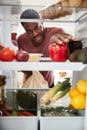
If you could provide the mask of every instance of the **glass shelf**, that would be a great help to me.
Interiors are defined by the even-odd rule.
[[[63,70],[61,69],[66,70],[81,70],[87,65],[85,65],[80,62],[72,62],[74,63],[70,62],[66,61],[68,62],[20,62],[22,63],[18,62],[0,62],[0,69],[3,70],[48,70],[46,71],[51,70]]]
[[[34,9],[39,12],[40,11],[46,7],[45,5],[30,5],[32,4],[28,5],[24,5],[18,4],[19,5],[12,4],[12,1],[11,4],[2,4],[1,2],[0,7],[1,9],[0,10],[4,8],[4,10],[8,10],[10,7],[11,11],[11,16],[13,16],[17,18],[18,19],[15,19],[11,17],[9,17],[11,18],[7,17],[7,15],[2,18],[0,18],[0,21],[15,21],[19,22],[24,21],[26,22],[26,20],[20,20],[20,17],[19,17],[21,13],[25,10],[30,8]],[[70,8],[72,9],[72,14],[71,15],[67,15],[63,17],[60,17],[56,19],[51,20],[47,19],[40,19],[40,21],[47,22],[77,22],[85,16],[87,16],[87,7],[81,7],[83,8],[79,7],[75,8],[77,7],[69,7]],[[66,9],[69,8],[67,7],[62,7]],[[30,21],[32,20],[27,20],[27,22]],[[37,20],[36,21],[37,23]]]

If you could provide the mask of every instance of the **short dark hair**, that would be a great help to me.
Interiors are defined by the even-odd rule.
[[[25,10],[21,15],[20,18],[23,19],[39,19],[40,17],[39,13],[33,9],[29,9]]]

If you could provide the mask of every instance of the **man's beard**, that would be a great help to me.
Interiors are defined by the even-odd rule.
[[[34,46],[38,47],[44,40],[45,35],[44,32],[41,33],[31,39],[32,42]],[[40,36],[40,40],[37,40],[37,38],[39,38]]]

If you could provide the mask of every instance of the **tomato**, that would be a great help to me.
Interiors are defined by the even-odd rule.
[[[68,48],[66,43],[61,44],[61,45],[57,43],[52,43],[54,44],[50,44],[48,47],[49,51],[49,54],[53,62],[54,61],[63,62],[67,60],[68,56]]]
[[[16,55],[15,51],[11,48],[10,47],[6,47],[1,50],[0,51],[0,60],[5,61],[13,61],[14,60]]]

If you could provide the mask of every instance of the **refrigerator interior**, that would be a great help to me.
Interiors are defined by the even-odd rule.
[[[33,90],[37,92],[37,115],[33,117],[29,117],[21,116],[23,117],[13,116],[8,117],[4,116],[0,116],[0,126],[1,130],[15,130],[19,129],[24,130],[24,129],[29,130],[48,130],[52,130],[56,129],[65,130],[65,129],[70,130],[87,130],[87,106],[86,104],[85,116],[73,116],[67,117],[69,116],[47,117],[41,116],[40,99],[40,95],[43,91],[47,91],[49,90],[36,89],[38,90]],[[20,23],[20,15],[22,11],[28,8],[32,8],[37,10],[38,11],[47,6],[51,4],[56,2],[56,0],[52,0],[46,1],[48,0],[43,0],[40,5],[38,5],[39,1],[40,0],[32,0],[32,3],[27,0],[23,0],[19,1],[20,0],[13,0],[15,1],[8,0],[8,2],[4,0],[1,0],[0,3],[0,42],[4,43],[5,46],[9,46],[16,50],[17,50],[17,47],[12,44],[11,38],[11,34],[12,32],[16,32],[18,37],[23,31],[24,33],[24,30]],[[73,14],[59,19],[51,20],[44,20],[43,22],[44,26],[51,26],[60,27],[64,28],[64,30],[71,34],[76,38],[80,37],[81,38],[83,43],[83,47],[87,46],[87,26],[86,28],[87,22],[87,7],[85,8],[73,8]],[[54,67],[54,69],[52,65],[47,66],[49,63],[41,64],[37,62],[35,63],[30,63],[31,67],[29,68],[32,70],[36,70],[39,68],[36,65],[41,67],[38,69],[44,70],[46,64],[47,70],[53,69],[55,78],[55,84],[59,81],[63,81],[65,77],[71,77],[72,87],[76,86],[76,83],[81,79],[86,79],[87,81],[87,66],[86,64],[78,63],[68,63],[68,60],[67,63],[61,64],[61,63],[57,66],[55,62]],[[2,63],[1,61],[0,66],[0,74],[6,75],[6,79],[7,85],[6,83],[6,88],[8,92],[15,92],[13,91],[22,89],[23,82],[23,74],[20,70],[27,68],[28,70],[28,63],[23,63],[22,67],[19,63]],[[67,95],[66,95],[63,100],[58,101],[59,105],[63,104],[67,106],[68,105],[70,101],[67,97]],[[13,98],[13,96],[8,94],[8,100],[10,100],[11,104],[12,102],[11,98]],[[66,75],[62,77],[59,72],[64,72],[67,74]],[[28,89],[27,89],[27,91],[32,91]],[[63,103],[66,102],[65,104]]]

